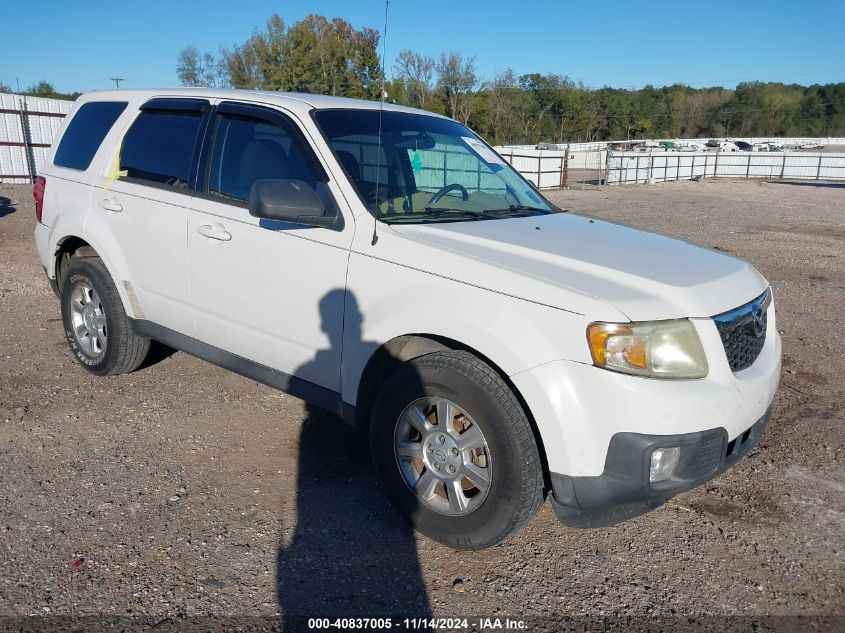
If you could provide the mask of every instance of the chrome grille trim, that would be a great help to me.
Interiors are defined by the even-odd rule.
[[[738,372],[751,366],[760,354],[765,343],[767,327],[767,309],[771,302],[772,296],[769,288],[764,293],[748,303],[735,309],[712,317],[721,338],[730,367],[733,372]]]

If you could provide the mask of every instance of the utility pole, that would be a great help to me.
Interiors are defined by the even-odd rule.
[[[115,82],[116,88],[119,89],[120,87],[119,83],[125,79],[122,78],[110,78],[110,80]]]

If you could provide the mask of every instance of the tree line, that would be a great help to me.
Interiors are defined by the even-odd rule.
[[[264,29],[256,29],[244,43],[220,51],[219,57],[189,46],[180,52],[176,70],[182,85],[289,91],[378,99],[383,79],[386,100],[444,114],[460,121],[496,144],[557,143],[635,138],[755,136],[845,136],[845,83],[805,86],[779,83],[745,82],[732,89],[720,87],[693,88],[682,84],[633,90],[606,87],[593,89],[564,75],[532,73],[518,75],[508,68],[484,79],[477,70],[475,57],[448,50],[431,57],[411,50],[401,50],[392,66],[392,79],[383,78],[381,61],[378,51],[379,33],[371,28],[356,29],[343,19],[311,15],[289,26],[279,15],[272,15]]]
[[[81,92],[65,93],[57,92],[54,88],[52,84],[43,80],[29,86],[19,94],[39,97],[68,100],[76,100],[82,94]],[[0,81],[0,93],[5,93],[7,94],[15,92],[9,86]]]
[[[179,52],[176,69],[181,85],[316,93],[379,100],[383,84],[386,100],[451,116],[496,144],[558,143],[633,138],[671,138],[767,136],[845,136],[845,83],[806,86],[769,82],[745,82],[732,89],[720,87],[694,88],[681,84],[663,87],[648,86],[635,90],[606,87],[592,89],[561,74],[530,73],[518,75],[508,68],[485,78],[478,72],[475,57],[448,50],[431,57],[411,50],[400,51],[392,66],[390,80],[382,75],[382,61],[378,53],[379,32],[368,28],[356,29],[344,20],[313,14],[289,26],[279,15],[272,15],[263,29],[257,29],[242,43],[213,54],[188,46]],[[28,87],[24,94],[74,100],[80,93],[58,93],[47,81]],[[0,92],[12,92],[1,81]]]

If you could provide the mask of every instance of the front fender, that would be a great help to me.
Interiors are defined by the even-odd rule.
[[[378,347],[397,337],[410,334],[428,334],[455,340],[485,356],[509,377],[546,362],[563,359],[591,363],[585,335],[587,319],[582,315],[527,301],[362,255],[353,253],[350,262],[346,302],[343,346],[342,395],[344,402],[356,404],[359,381],[367,362]]]

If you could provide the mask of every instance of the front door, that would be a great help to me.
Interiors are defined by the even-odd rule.
[[[256,179],[299,179],[331,196],[338,192],[293,120],[275,109],[231,103],[219,104],[205,163],[205,175],[191,204],[188,223],[189,280],[196,328],[199,340],[249,360],[334,391],[339,392],[340,366],[346,272],[353,226],[351,214],[346,213],[346,226],[339,230],[263,220],[250,216],[247,205],[250,190]]]

